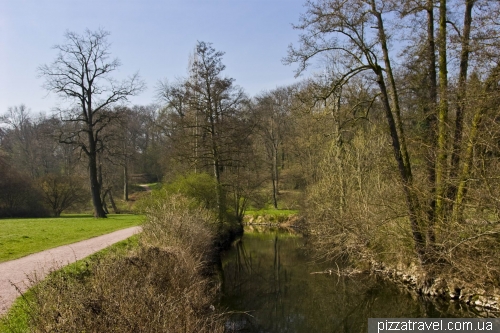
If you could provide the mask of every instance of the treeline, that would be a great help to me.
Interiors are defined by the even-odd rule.
[[[75,134],[73,123],[64,121],[57,115],[50,116],[42,115],[36,116],[24,105],[10,108],[0,119],[3,125],[0,130],[0,165],[2,177],[0,179],[0,217],[27,216],[59,216],[64,210],[91,211],[90,200],[88,170],[85,165],[86,159],[77,144],[65,144],[64,139]],[[156,119],[157,105],[147,106],[117,107],[109,111],[117,120],[106,128],[104,146],[98,157],[98,167],[102,201],[105,208],[116,209],[113,198],[121,198],[128,201],[128,186],[130,182],[139,183],[155,182],[162,178],[158,147],[161,143],[154,125]]]
[[[135,183],[170,182],[186,177],[205,182],[204,175],[214,178],[213,195],[221,224],[227,220],[240,221],[250,201],[254,207],[280,206],[279,191],[304,189],[308,167],[300,159],[303,144],[288,140],[304,130],[291,124],[292,109],[299,86],[278,88],[251,98],[229,78],[224,76],[223,52],[215,50],[210,43],[198,42],[191,58],[187,76],[172,82],[165,80],[157,84],[158,97],[157,104],[129,107],[120,103],[100,104],[94,100],[93,110],[90,114],[86,95],[81,97],[88,106],[59,110],[57,114],[35,116],[23,105],[10,108],[2,118],[0,149],[6,176],[3,180],[16,179],[27,187],[4,185],[2,193],[6,196],[24,198],[20,201],[1,200],[2,216],[36,216],[49,213],[56,216],[67,209],[92,210],[97,217],[104,217],[97,211],[121,210],[115,201],[129,201],[129,187]],[[70,46],[76,43],[83,49],[90,43],[106,44],[107,32],[87,32],[81,36],[71,33]],[[53,64],[41,68],[46,72],[55,71]],[[27,191],[38,204],[28,203]],[[291,204],[297,206],[299,200],[295,198]],[[60,83],[48,81],[47,85]],[[190,174],[201,175],[194,178]]]

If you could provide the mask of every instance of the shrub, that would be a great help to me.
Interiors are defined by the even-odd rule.
[[[178,193],[195,200],[205,208],[212,210],[217,210],[217,203],[215,194],[215,190],[218,185],[215,179],[211,176],[205,173],[192,173],[185,176],[179,176],[172,182],[165,185],[166,191],[170,193]]]

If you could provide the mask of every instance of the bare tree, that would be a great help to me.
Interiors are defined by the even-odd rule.
[[[167,81],[159,83],[158,92],[158,97],[165,105],[165,109],[169,114],[168,134],[178,145],[182,145],[182,158],[191,162],[196,173],[199,169],[211,172],[216,180],[217,186],[215,192],[221,225],[225,217],[223,187],[228,185],[223,181],[223,172],[237,169],[243,165],[239,159],[242,155],[241,150],[245,149],[250,131],[243,115],[244,106],[247,102],[247,98],[242,89],[234,85],[234,79],[222,76],[226,66],[221,62],[224,53],[213,48],[211,43],[198,42],[189,69],[189,78],[171,85]]]
[[[50,207],[54,216],[59,217],[63,211],[71,207],[76,204],[81,203],[87,200],[86,196],[82,194],[83,187],[81,185],[81,178],[74,176],[60,176],[53,174],[49,174],[39,179],[39,187],[43,195],[45,203]]]
[[[280,175],[284,162],[284,139],[287,134],[288,118],[291,106],[291,102],[293,94],[293,87],[278,88],[270,92],[266,92],[256,97],[256,111],[258,115],[258,119],[256,127],[256,131],[265,150],[266,158],[265,160],[269,167],[272,184],[273,194],[273,204],[274,208],[278,209],[278,200],[280,180]]]
[[[110,59],[110,45],[108,41],[109,32],[102,30],[93,31],[87,30],[81,35],[69,31],[65,35],[66,40],[65,44],[54,46],[60,52],[52,64],[38,67],[39,75],[45,79],[44,88],[73,103],[68,109],[61,110],[61,116],[63,120],[74,124],[73,129],[70,133],[61,133],[60,142],[79,146],[88,158],[89,177],[95,217],[106,217],[101,200],[101,185],[98,179],[97,154],[104,149],[105,141],[101,134],[103,129],[117,117],[109,107],[115,103],[127,101],[128,96],[135,95],[143,90],[144,84],[137,74],[121,82],[114,80],[110,75],[120,67],[119,59]]]

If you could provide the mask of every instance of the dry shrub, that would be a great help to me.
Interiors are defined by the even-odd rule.
[[[405,204],[400,185],[394,181],[397,177],[392,164],[390,147],[387,143],[385,136],[379,136],[376,128],[369,128],[367,133],[359,133],[349,142],[343,142],[341,149],[334,143],[331,150],[324,153],[324,159],[320,164],[317,182],[308,188],[306,202],[306,218],[312,241],[319,254],[331,258],[344,257],[354,261],[370,259],[382,260],[399,256],[406,261],[413,257],[412,238],[405,215]]]
[[[37,332],[224,332],[224,316],[216,311],[212,305],[216,298],[219,284],[213,275],[209,276],[205,272],[206,261],[204,261],[212,246],[212,233],[209,227],[208,215],[203,210],[189,208],[189,201],[180,197],[170,197],[149,216],[149,221],[145,224],[139,247],[131,253],[124,255],[117,254],[105,256],[92,264],[87,272],[71,277],[64,273],[54,274],[35,289],[34,301],[31,305],[32,331]]]
[[[500,251],[500,224],[496,223],[490,223],[485,220],[479,220],[469,219],[461,223],[456,223],[452,226],[448,226],[445,231],[440,233],[440,237],[442,241],[440,251],[440,256],[442,264],[442,275],[447,276],[460,281],[474,282],[476,286],[480,286],[486,289],[500,284],[500,259],[498,255]]]
[[[189,252],[193,256],[200,259],[205,258],[212,253],[216,223],[212,213],[206,209],[200,207],[195,202],[180,195],[166,195],[151,201],[146,211],[148,217],[148,221],[143,227],[142,241],[151,246],[157,246],[161,247],[167,245],[171,247],[177,247]]]

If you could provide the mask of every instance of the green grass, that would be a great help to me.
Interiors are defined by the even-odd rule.
[[[274,209],[261,209],[257,210],[247,210],[244,215],[261,216],[286,216],[295,215],[299,213],[299,211],[298,210]]]
[[[297,210],[274,209],[272,208],[270,209],[248,210],[245,213],[244,222],[250,222],[251,219],[263,219],[262,223],[263,222],[278,225],[286,222],[293,216],[297,215],[300,212]]]
[[[33,219],[29,218],[17,219],[0,219],[0,262],[16,259],[37,252],[63,245],[69,244],[129,227],[140,225],[144,221],[144,216],[123,214],[119,215],[109,214],[107,219],[96,219],[89,215],[78,215],[64,215],[58,218],[37,218]]]
[[[162,184],[157,182],[155,183],[149,183],[145,185],[149,185],[147,186],[152,190],[160,189],[162,185]]]
[[[83,259],[66,266],[61,269],[51,273],[47,278],[48,280],[52,276],[61,274],[65,275],[70,279],[80,279],[88,275],[93,264],[106,255],[111,255],[130,252],[129,251],[138,246],[138,236],[136,235],[124,240],[116,243]],[[18,297],[9,310],[4,316],[0,318],[0,333],[15,332],[21,333],[29,332],[29,310],[27,304],[33,301],[34,287],[25,292],[22,297]]]

